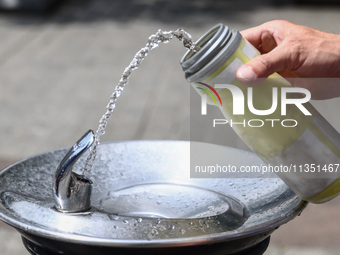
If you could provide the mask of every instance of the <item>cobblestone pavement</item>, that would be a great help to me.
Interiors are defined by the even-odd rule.
[[[219,22],[240,30],[274,19],[284,19],[330,32],[340,33],[339,13],[340,9],[339,5],[278,4],[274,1],[228,0],[209,1],[205,0],[134,0],[117,1],[103,0],[68,0],[50,13],[44,14],[10,13],[0,12],[0,161],[3,167],[10,163],[35,154],[71,145],[89,128],[95,129],[99,118],[103,113],[109,97],[122,72],[137,50],[144,46],[149,35],[161,28],[167,30],[183,27],[196,39],[209,28]],[[178,42],[172,42],[155,50],[135,73],[118,103],[116,111],[103,140],[166,139],[189,140],[189,86],[186,82],[178,62],[185,50]],[[339,254],[340,220],[340,198],[329,203],[309,206],[300,217],[279,228],[272,236],[271,243],[266,255],[307,255]],[[0,223],[0,253],[4,255],[21,255],[28,254],[23,248],[19,234],[12,229]],[[340,120],[338,116],[339,98],[315,103],[320,112],[333,124],[336,129],[340,131]],[[226,136],[229,146],[247,149],[245,145],[237,138],[233,132],[228,130]]]

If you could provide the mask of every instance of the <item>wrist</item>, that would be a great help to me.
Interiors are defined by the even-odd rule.
[[[333,42],[334,48],[334,53],[336,57],[336,62],[334,66],[334,71],[336,75],[336,77],[340,77],[340,34],[336,34],[333,39],[334,43]]]
[[[325,33],[323,37],[323,39],[321,39],[322,43],[317,48],[316,46],[317,52],[318,52],[316,57],[321,59],[319,68],[324,69],[327,73],[326,77],[330,78],[335,77],[340,77],[340,34],[337,34]],[[328,71],[325,70],[328,69]]]

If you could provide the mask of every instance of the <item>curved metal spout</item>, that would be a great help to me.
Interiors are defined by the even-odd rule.
[[[72,213],[77,212],[85,211],[89,209],[91,205],[90,201],[92,186],[92,182],[86,179],[82,176],[72,172],[72,168],[76,162],[83,154],[94,142],[94,134],[92,130],[90,130],[84,134],[68,152],[63,159],[59,165],[55,174],[53,189],[54,196],[56,207],[59,211]]]

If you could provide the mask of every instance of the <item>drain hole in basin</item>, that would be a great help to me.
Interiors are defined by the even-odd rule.
[[[235,208],[240,217],[243,217],[243,206],[239,205],[235,205],[235,199],[230,204],[230,198],[219,193],[199,187],[175,184],[163,183],[151,184],[143,184],[132,186],[110,193],[109,198],[102,200],[101,209],[109,213],[120,215],[138,217],[149,217],[175,219],[185,219],[204,218],[214,216],[230,212],[235,216]]]

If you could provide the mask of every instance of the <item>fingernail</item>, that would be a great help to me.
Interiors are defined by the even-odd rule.
[[[256,79],[257,78],[255,73],[252,68],[253,67],[247,66],[243,66],[245,67],[241,67],[238,71],[238,78],[245,81],[252,81]]]

